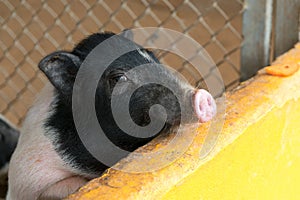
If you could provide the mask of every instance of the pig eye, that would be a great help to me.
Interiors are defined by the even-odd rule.
[[[127,77],[124,75],[118,78],[120,79],[117,81],[122,81],[123,82],[127,81]]]
[[[127,76],[123,73],[119,73],[117,74],[112,74],[109,78],[109,83],[111,91],[111,93],[114,89],[114,93],[117,95],[123,94],[126,90],[129,85],[129,80]],[[120,84],[117,84],[118,83]]]
[[[115,74],[110,77],[110,81],[111,85],[114,85],[118,82],[125,82],[129,79],[123,74]]]

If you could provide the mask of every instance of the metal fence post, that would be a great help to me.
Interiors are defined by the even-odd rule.
[[[300,4],[300,0],[277,0],[276,7],[275,15],[274,32],[274,56],[276,57],[280,55],[293,47],[296,42],[298,41],[299,27],[299,20]]]
[[[241,51],[241,81],[246,80],[255,75],[258,70],[269,63],[271,34],[272,26],[272,22],[273,0],[246,0],[245,3],[246,8],[243,17],[243,34],[244,38],[243,45]]]
[[[255,75],[258,70],[263,67],[270,64],[270,61],[293,47],[298,40],[299,34],[299,24],[300,0],[245,0],[246,8],[243,17],[243,32],[244,40],[241,52],[241,81],[246,80]]]

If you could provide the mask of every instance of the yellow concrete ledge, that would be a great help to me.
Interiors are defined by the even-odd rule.
[[[300,70],[290,77],[281,77],[266,75],[262,69],[257,76],[250,80],[241,84],[237,89],[226,94],[226,120],[216,146],[206,159],[199,159],[199,151],[204,140],[209,124],[205,124],[197,129],[197,135],[186,153],[170,165],[154,172],[135,174],[110,169],[101,177],[92,181],[75,194],[67,199],[80,199],[84,200],[97,199],[121,200],[126,199],[249,199],[299,199],[300,179]],[[296,63],[300,65],[300,44],[286,54],[277,59],[276,64]],[[144,152],[157,148],[158,144],[164,145],[169,138],[160,138],[137,151]],[[124,168],[137,165],[130,156],[118,164]]]

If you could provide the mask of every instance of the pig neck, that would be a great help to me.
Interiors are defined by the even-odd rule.
[[[54,146],[56,152],[58,153],[62,160],[72,167],[77,172],[87,176],[97,176],[101,174],[107,167],[100,162],[91,155],[86,149],[80,139],[76,130],[73,118],[72,109],[72,105],[70,101],[69,105],[63,98],[62,95],[55,91],[55,97],[51,105],[51,111],[48,118],[46,120],[44,125],[45,127],[45,134],[51,141]]]
[[[77,132],[73,117],[72,108],[72,101],[66,101],[61,94],[55,91],[55,97],[51,105],[51,111],[49,116],[45,123],[46,136],[50,139],[60,157],[74,169],[75,171],[84,175],[90,175],[97,176],[104,172],[108,167],[93,157],[84,146]],[[105,132],[106,136],[116,145],[130,152],[147,143],[153,139],[151,138],[135,138],[121,131],[114,122],[113,118],[110,112],[103,113],[97,112],[97,115],[101,126]],[[97,107],[96,105],[96,110],[101,110]],[[54,133],[55,137],[52,137]],[[108,152],[108,156],[110,156]]]

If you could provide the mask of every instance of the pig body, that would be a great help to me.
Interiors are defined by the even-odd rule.
[[[157,135],[167,131],[172,127],[180,123],[181,112],[187,113],[196,121],[204,122],[211,119],[217,110],[212,96],[203,90],[197,90],[183,82],[168,70],[160,65],[153,53],[144,49],[133,42],[121,36],[116,36],[111,33],[98,33],[90,36],[78,44],[71,52],[63,51],[55,52],[47,56],[40,62],[39,67],[45,74],[51,83],[46,86],[26,116],[17,147],[12,157],[9,172],[9,188],[7,200],[61,199],[74,192],[92,178],[100,176],[108,166],[96,159],[85,147],[80,139],[74,122],[72,110],[72,95],[75,78],[82,63],[90,52],[100,43],[111,37],[116,37],[120,45],[133,45],[136,50],[126,53],[111,63],[99,80],[95,97],[95,108],[98,121],[109,140],[118,147],[130,152],[149,142]],[[117,83],[121,83],[119,95],[126,95],[126,89],[138,84],[140,80],[139,74],[127,75],[128,71],[144,64],[152,64],[157,74],[152,74],[151,70],[146,72],[151,76],[160,76],[167,81],[172,83],[180,91],[176,97],[168,88],[158,84],[148,84],[139,88],[133,94],[130,101],[129,111],[133,121],[140,126],[147,126],[151,121],[149,117],[149,110],[153,104],[160,104],[165,108],[167,115],[165,126],[155,136],[139,138],[129,135],[119,128],[114,119],[111,108],[111,101],[113,90]],[[185,100],[182,108],[179,104],[178,98]],[[158,110],[156,114],[159,119],[161,113]],[[111,48],[119,48],[115,46]]]
[[[70,179],[73,179],[78,172],[67,165],[63,161],[55,150],[55,148],[51,142],[46,136],[46,132],[43,125],[45,121],[51,113],[51,104],[55,102],[54,87],[48,83],[39,95],[33,106],[28,113],[22,127],[18,144],[10,162],[9,175],[9,188],[7,198],[7,200],[14,199],[12,200],[49,199],[60,199],[77,190],[80,186],[86,182],[84,178],[65,185],[66,188],[59,188],[51,194],[51,188],[57,185],[63,187],[60,182]],[[56,137],[54,133],[52,137]],[[59,191],[63,189],[65,191]]]

